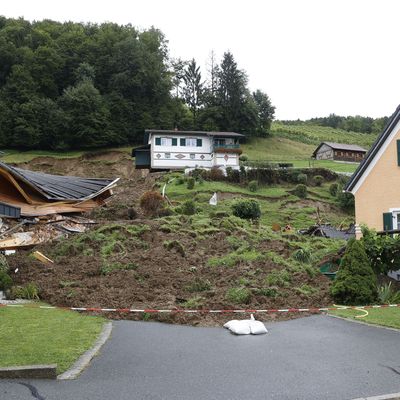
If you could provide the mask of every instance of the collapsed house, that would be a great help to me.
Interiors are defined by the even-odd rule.
[[[105,204],[108,198],[112,196],[112,190],[116,185],[119,179],[104,179],[54,175],[31,171],[13,167],[0,161],[0,201],[3,207],[0,207],[0,212],[3,212],[6,217],[20,217],[18,216],[33,217],[55,214],[74,213],[86,212]]]
[[[113,190],[119,179],[85,178],[70,176],[53,175],[21,169],[0,162],[0,217],[4,218],[0,220],[0,251],[31,246],[53,240],[68,233],[83,232],[88,224],[95,222],[75,215],[88,212],[107,203],[113,194]],[[69,218],[66,214],[73,214]]]

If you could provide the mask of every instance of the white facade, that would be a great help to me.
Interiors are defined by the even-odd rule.
[[[235,139],[231,138],[215,138],[211,136],[201,135],[195,135],[191,136],[186,134],[183,135],[178,133],[157,133],[151,134],[149,138],[150,149],[150,160],[152,169],[173,169],[198,168],[211,168],[215,166],[232,167],[239,167],[239,154],[236,152],[224,151],[224,145],[229,146],[235,146]]]
[[[333,148],[325,144],[323,144],[319,149],[317,153],[315,158],[318,160],[333,160],[334,158],[334,153]]]

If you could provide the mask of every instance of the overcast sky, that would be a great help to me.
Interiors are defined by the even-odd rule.
[[[391,114],[400,102],[400,85],[399,72],[400,66],[399,37],[400,0],[270,0],[111,0],[17,0],[3,1],[0,8],[0,14],[10,17],[23,17],[30,20],[52,19],[57,21],[98,22],[110,21],[122,24],[129,23],[143,29],[153,25],[163,31],[169,42],[170,56],[185,59],[195,58],[203,67],[203,75],[206,75],[205,66],[211,50],[215,51],[219,59],[227,49],[232,52],[240,68],[247,71],[251,90],[260,89],[268,94],[276,108],[276,118],[281,119],[302,119],[334,113],[342,115],[360,115],[376,117]]]

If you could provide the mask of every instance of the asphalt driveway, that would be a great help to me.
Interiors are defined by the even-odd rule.
[[[164,324],[126,321],[115,322],[112,337],[105,345],[86,371],[76,381],[30,381],[24,382],[33,386],[32,390],[14,381],[0,381],[0,399],[79,400],[91,399],[102,400],[155,400],[166,399],[181,400],[244,399],[343,400],[389,393],[400,392],[400,332],[361,325],[325,316],[319,315],[290,321],[267,324],[269,334],[260,336],[235,336],[220,328],[196,328]]]

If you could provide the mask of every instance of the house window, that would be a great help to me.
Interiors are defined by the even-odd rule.
[[[196,147],[197,145],[197,139],[195,138],[186,138],[186,146],[192,147]]]
[[[171,157],[171,153],[165,153],[165,157],[166,159],[170,159]]]
[[[172,138],[161,138],[161,145],[164,146],[172,146]]]
[[[194,160],[195,158],[195,154],[193,153],[190,154],[190,159]]]

